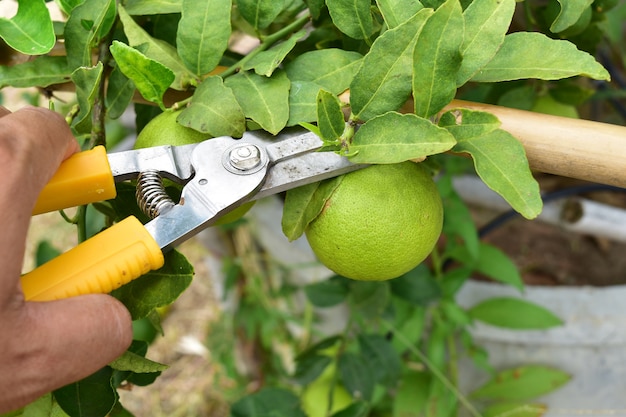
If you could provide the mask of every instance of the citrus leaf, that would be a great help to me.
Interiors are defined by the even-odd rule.
[[[437,113],[455,97],[457,84],[456,79],[463,58],[460,51],[464,36],[464,23],[461,6],[459,0],[448,0],[440,6],[430,18],[426,21],[416,42],[413,57],[413,81],[412,86],[415,114],[424,117],[429,117]]]
[[[286,40],[267,50],[261,52],[245,63],[242,69],[247,70],[253,69],[259,75],[270,77],[275,69],[279,67],[287,55],[295,46],[298,41],[306,35],[306,31],[299,31],[291,36]]]
[[[115,20],[116,12],[116,2],[113,0],[86,0],[74,8],[65,25],[64,34],[68,65],[72,69],[83,66],[88,67],[92,67],[92,47],[97,44],[101,34],[108,32]]]
[[[346,279],[339,276],[334,276],[329,279],[304,286],[304,290],[310,302],[317,307],[330,307],[341,303],[346,300],[349,292],[349,287],[346,281]]]
[[[510,297],[499,297],[486,300],[474,306],[468,310],[469,315],[473,318],[495,326],[518,330],[542,330],[563,325],[563,321],[545,308],[536,304],[521,299]]]
[[[402,114],[395,112],[389,112],[370,119],[358,129],[349,148],[350,160],[355,163],[389,164],[401,162],[447,151],[453,147],[456,142],[453,136],[446,130],[435,125],[428,120],[412,114]]]
[[[290,190],[286,194],[281,223],[283,233],[291,241],[300,237],[304,232],[309,223],[315,219],[322,211],[326,202],[343,179],[343,176],[333,178],[320,182],[310,184]]]
[[[314,82],[304,81],[292,81],[289,96],[289,118],[286,126],[293,126],[302,123],[317,121],[317,104],[316,102],[317,96],[322,87]]]
[[[114,371],[110,367],[106,367],[81,380],[54,391],[54,397],[65,413],[72,417],[105,417],[112,409],[118,398],[116,390],[112,387],[111,380]]]
[[[181,125],[192,128],[203,133],[208,133],[214,137],[224,136],[241,137],[245,130],[245,118],[243,112],[232,91],[224,85],[222,78],[218,76],[212,76],[205,79],[198,87],[193,96],[189,107],[183,110],[177,120]]]
[[[185,66],[174,47],[168,43],[162,40],[156,39],[151,36],[133,20],[124,8],[120,6],[118,12],[120,20],[121,21],[130,46],[137,47],[141,46],[143,54],[149,58],[159,62],[174,72],[176,77],[171,87],[178,90],[184,89],[189,84],[191,80],[195,79],[195,75]]]
[[[176,38],[177,51],[184,64],[195,74],[199,76],[210,72],[217,66],[228,45],[228,41],[231,34],[231,0],[207,0],[200,2],[193,0],[182,0],[182,16],[179,23]]]
[[[331,142],[338,140],[344,132],[345,124],[344,116],[341,109],[341,105],[337,97],[333,94],[324,90],[319,90],[317,97],[317,117],[319,130],[321,137],[324,141]]]
[[[306,385],[318,378],[329,365],[331,364],[332,360],[329,356],[315,353],[309,353],[298,357],[296,361],[296,370],[293,376],[294,381],[301,385]]]
[[[106,97],[105,101],[107,110],[107,116],[113,119],[119,118],[127,109],[134,95],[135,89],[134,83],[120,71],[118,67],[115,67],[111,72],[108,80]]]
[[[358,340],[362,355],[369,359],[369,366],[374,372],[374,380],[383,384],[387,381],[396,381],[400,375],[402,370],[402,363],[399,355],[392,346],[391,342],[381,335],[375,334],[359,334]]]
[[[127,0],[125,3],[125,7],[127,12],[132,15],[144,15],[159,14],[180,13],[182,9],[182,0]]]
[[[337,366],[341,380],[348,391],[353,397],[362,399],[366,401],[371,400],[377,381],[373,377],[373,372],[370,367],[369,357],[350,352],[346,352],[340,356]]]
[[[175,79],[175,75],[170,69],[156,61],[149,58],[137,50],[129,46],[118,41],[114,41],[110,48],[112,54],[116,61],[119,68],[127,77],[133,81],[137,89],[146,100],[156,103],[163,109],[165,108],[163,101],[163,96],[165,92]]]
[[[545,404],[533,403],[505,402],[503,403],[498,403],[490,405],[483,411],[482,416],[485,417],[500,417],[504,415],[519,417],[543,417],[549,408]]]
[[[268,388],[266,387],[253,394],[244,397],[233,404],[231,408],[231,417],[306,417],[300,406],[300,398],[290,391],[286,389],[278,388]]]
[[[393,403],[393,415],[405,417],[419,417],[423,415],[423,410],[427,403],[429,390],[431,383],[431,375],[426,372],[408,370],[402,377],[399,382],[397,391]]]
[[[470,81],[483,82],[496,82],[530,78],[549,80],[555,80],[580,75],[600,80],[609,80],[610,76],[606,69],[589,54],[577,49],[575,45],[565,40],[558,40],[552,39],[540,33],[517,32],[506,35],[503,44],[493,59],[482,68],[472,77]]]
[[[531,173],[524,149],[520,142],[509,133],[497,127],[499,123],[496,117],[485,113],[461,109],[455,111],[462,116],[458,122],[452,113],[444,114],[440,121],[440,125],[448,129],[456,139],[457,143],[452,150],[455,152],[468,153],[472,156],[477,174],[493,190],[498,193],[516,210],[525,217],[529,219],[535,218],[541,211],[543,205],[538,185]]]
[[[403,23],[415,15],[420,10],[424,7],[418,0],[376,0],[376,3],[389,29],[396,27]]]
[[[257,30],[264,29],[270,25],[282,11],[285,7],[285,0],[236,0],[236,4],[239,11],[246,21],[247,21]]]
[[[23,63],[12,66],[0,65],[0,89],[9,86],[20,88],[29,87],[46,87],[53,84],[67,82],[70,78],[71,72],[68,66],[66,57],[44,55]]]
[[[554,33],[559,33],[564,31],[574,25],[581,17],[583,13],[593,2],[593,0],[558,0],[560,7],[560,11],[556,18],[552,23],[549,30]]]
[[[343,33],[354,39],[367,39],[372,35],[374,28],[373,19],[370,8],[371,3],[370,0],[326,0],[326,4],[330,13],[331,18],[336,27]]]
[[[350,103],[355,119],[366,120],[386,112],[396,110],[404,104],[411,92],[413,49],[424,24],[432,14],[432,9],[423,9],[410,19],[401,25],[385,32],[374,41],[370,50],[363,59],[363,63],[350,85]]]
[[[457,75],[457,87],[465,84],[474,74],[494,57],[503,42],[511,21],[515,8],[516,0],[476,0],[469,5],[463,13],[465,24],[465,34],[461,50],[463,58],[460,69]]]
[[[50,51],[55,44],[56,39],[51,18],[48,10],[43,0],[18,0],[18,10],[11,20],[0,16],[0,36],[6,43],[14,49],[22,53],[29,55],[41,55]]]
[[[76,95],[79,107],[79,112],[72,122],[72,126],[77,133],[90,133],[92,124],[91,115],[103,70],[103,65],[100,61],[95,67],[80,67],[73,72],[71,78],[76,88]]]
[[[304,0],[304,2],[308,7],[310,12],[313,19],[318,19],[320,15],[322,9],[325,4],[325,0]]]
[[[127,350],[126,352],[109,364],[109,366],[115,370],[122,371],[130,371],[136,373],[147,373],[160,372],[168,369],[168,366],[163,364],[157,363],[138,354]]]
[[[246,117],[251,119],[257,123],[265,130],[275,135],[285,127],[289,117],[289,105],[288,101],[290,86],[290,82],[284,71],[277,71],[269,78],[245,71],[225,79],[224,84],[232,90]]]
[[[172,251],[165,254],[165,265],[158,270],[150,272],[139,278],[115,290],[111,294],[125,304],[134,320],[146,317],[153,309],[169,305],[190,285],[193,277],[193,267],[182,254],[176,251]]]
[[[473,398],[480,399],[522,401],[532,399],[552,392],[566,383],[571,379],[570,375],[560,370],[548,366],[532,365],[506,370],[497,373],[490,381],[470,394]]]
[[[298,56],[293,61],[286,65],[285,70],[288,76],[291,81],[310,82],[314,83],[334,94],[340,94],[348,88],[361,62],[362,55],[356,52],[339,49],[330,48],[321,50],[311,51]]]

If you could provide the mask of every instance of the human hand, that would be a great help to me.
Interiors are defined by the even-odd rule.
[[[25,108],[12,113],[0,106],[0,228],[0,330],[0,414],[26,405],[46,393],[90,375],[123,353],[132,340],[131,316],[121,303],[108,295],[88,295],[50,302],[25,302],[20,283],[27,233],[32,211],[40,191],[56,171],[62,161],[78,150],[78,145],[64,119],[57,113],[41,108]]]

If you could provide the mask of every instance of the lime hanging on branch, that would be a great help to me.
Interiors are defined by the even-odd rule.
[[[432,178],[427,170],[419,164],[410,161],[397,164],[375,165],[346,175],[325,203],[319,215],[307,225],[305,234],[315,254],[321,262],[336,273],[345,277],[365,281],[385,280],[395,278],[409,271],[425,260],[434,247],[442,231],[443,217],[442,201]]]

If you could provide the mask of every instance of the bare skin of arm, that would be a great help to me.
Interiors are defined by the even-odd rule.
[[[31,213],[39,193],[58,168],[62,161],[78,150],[78,145],[64,119],[57,113],[41,108],[25,108],[12,113],[0,105],[0,414],[20,408],[44,394],[85,377],[98,370],[124,352],[132,340],[131,318],[128,312],[120,302],[107,295],[88,295],[50,302],[25,302],[19,283]]]

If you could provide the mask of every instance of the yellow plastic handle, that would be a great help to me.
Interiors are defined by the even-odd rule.
[[[93,293],[107,293],[152,270],[160,268],[164,263],[163,255],[159,246],[141,223],[134,217],[129,217],[98,234],[65,253],[25,275],[21,279],[22,288],[27,301],[46,301]]]
[[[62,163],[58,170],[40,194],[33,213],[34,215],[82,205],[114,198],[116,193],[114,180],[105,149],[102,145],[90,150],[74,154]]]

